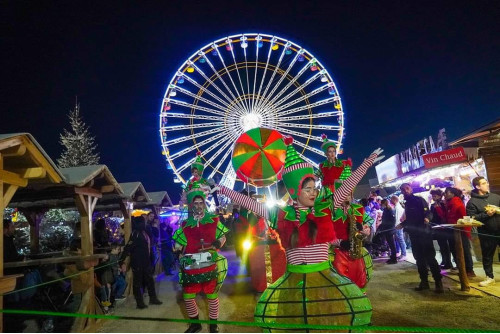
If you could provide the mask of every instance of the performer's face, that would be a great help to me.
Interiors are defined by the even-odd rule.
[[[326,154],[327,158],[332,161],[336,159],[336,150],[333,146],[329,146],[331,147],[328,147]]]
[[[196,198],[193,202],[192,204],[192,208],[193,214],[197,215],[201,215],[204,212],[205,208],[205,204],[204,200],[200,198]]]
[[[199,176],[199,172],[197,168],[193,168],[192,170],[192,174],[195,178]]]
[[[318,191],[315,186],[315,183],[312,179],[304,184],[299,194],[297,199],[300,204],[307,207],[313,207],[316,198],[318,193]]]

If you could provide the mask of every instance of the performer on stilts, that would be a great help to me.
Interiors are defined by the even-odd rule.
[[[264,291],[256,307],[255,320],[266,331],[287,332],[298,328],[277,328],[272,324],[285,323],[300,325],[370,325],[372,309],[369,300],[358,287],[347,278],[339,274],[332,268],[328,252],[331,243],[339,243],[333,227],[331,207],[339,208],[355,186],[373,163],[382,150],[375,150],[331,197],[317,200],[318,192],[315,186],[316,179],[312,165],[303,161],[293,147],[290,137],[285,139],[287,150],[283,181],[293,201],[293,205],[289,205],[282,208],[267,209],[266,206],[228,188],[220,186],[220,192],[228,197],[234,202],[246,207],[269,221],[279,234],[282,244],[285,249],[288,264],[286,273]]]
[[[209,191],[209,187],[206,180],[202,176],[204,168],[204,165],[201,159],[201,152],[197,151],[195,160],[191,166],[191,172],[192,176],[188,181],[183,188],[183,192],[182,192],[180,201],[179,202],[179,210],[183,211],[184,205],[188,205],[186,195],[192,188],[195,181],[197,185],[202,188],[205,188],[208,193]]]
[[[345,180],[352,174],[352,162],[350,158],[346,160],[337,159],[337,147],[336,143],[328,139],[326,135],[322,134],[323,143],[322,143],[321,147],[327,159],[319,164],[319,170],[316,172],[321,181],[323,188],[324,194],[319,194],[325,197],[330,193],[333,193],[342,183]]]
[[[219,315],[219,305],[218,292],[227,273],[227,260],[217,252],[225,242],[228,229],[219,221],[219,217],[208,212],[205,205],[206,192],[197,182],[193,182],[190,190],[186,192],[186,197],[189,204],[189,214],[187,219],[181,223],[180,228],[174,233],[175,250],[182,252],[180,260],[181,268],[179,276],[179,281],[183,289],[183,296],[188,317],[194,320],[199,320],[198,308],[195,300],[196,294],[204,293],[208,302],[210,320],[217,320]],[[192,333],[201,331],[201,324],[192,322],[186,332]],[[217,324],[210,324],[209,329],[211,333],[219,331]]]

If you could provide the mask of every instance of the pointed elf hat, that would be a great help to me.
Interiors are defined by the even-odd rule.
[[[333,146],[336,150],[337,148],[337,144],[336,146],[335,142],[328,140],[327,136],[326,134],[322,134],[321,137],[323,141],[321,148],[325,153],[326,154],[329,147]]]
[[[191,166],[191,170],[195,168],[199,171],[200,177],[204,169],[204,165],[201,159],[201,152],[199,151],[198,150],[196,154],[196,158],[195,160]]]
[[[203,186],[197,181],[194,181],[191,185],[189,190],[186,193],[186,197],[189,205],[190,204],[191,204],[193,200],[196,196],[200,196],[204,199],[206,199],[207,193],[210,190],[205,187],[201,187]]]
[[[285,163],[284,170],[282,176],[283,181],[286,188],[291,198],[295,200],[298,196],[301,191],[302,186],[302,182],[308,177],[312,177],[316,179],[313,166],[302,159],[296,151],[292,144],[294,139],[290,136],[284,138],[284,141],[287,146]]]

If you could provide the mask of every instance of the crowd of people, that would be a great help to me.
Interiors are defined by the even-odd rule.
[[[484,224],[477,229],[481,245],[483,266],[487,277],[478,285],[486,287],[495,283],[492,267],[494,254],[500,238],[500,196],[490,193],[487,180],[478,176],[472,181],[473,189],[470,200],[464,204],[461,190],[452,187],[431,190],[432,201],[431,205],[422,197],[415,195],[411,184],[405,183],[400,186],[400,196],[394,195],[384,198],[375,193],[359,202],[353,199],[353,190],[371,165],[382,158],[382,149],[375,150],[359,167],[353,168],[351,160],[336,159],[336,144],[325,137],[321,148],[327,157],[317,171],[296,152],[291,140],[285,139],[287,148],[281,186],[282,204],[271,208],[260,202],[253,192],[237,192],[202,177],[203,165],[199,156],[192,165],[192,175],[182,195],[181,206],[187,205],[187,215],[175,232],[168,224],[162,223],[153,212],[132,219],[132,232],[126,244],[111,243],[105,219],[98,219],[94,225],[94,252],[107,252],[109,258],[95,270],[94,278],[96,293],[104,310],[109,311],[117,300],[123,299],[129,281],[138,309],[148,308],[143,296],[147,290],[150,305],[161,305],[153,278],[161,271],[170,276],[177,258],[179,262],[179,277],[186,312],[191,321],[200,319],[195,295],[202,294],[207,298],[210,332],[218,332],[219,304],[218,294],[227,272],[227,261],[219,251],[226,241],[229,230],[221,221],[220,216],[209,212],[206,205],[207,196],[224,195],[240,208],[235,226],[235,248],[238,256],[249,259],[247,269],[252,273],[252,287],[262,294],[255,309],[255,321],[266,329],[270,322],[325,325],[368,325],[371,321],[371,304],[366,294],[366,286],[373,274],[372,258],[386,256],[388,266],[405,260],[409,247],[416,261],[420,282],[414,289],[420,291],[430,289],[428,270],[432,274],[436,293],[444,293],[441,269],[455,271],[457,262],[452,225],[467,215]],[[18,261],[20,257],[13,247],[11,222],[4,221],[4,261]],[[470,229],[462,229],[462,244],[467,275],[475,278],[472,258]],[[70,247],[75,253],[81,249],[81,241],[76,232]],[[242,246],[248,239],[255,244],[255,249],[246,255]],[[200,332],[201,324],[192,321],[186,332]],[[83,291],[74,278],[71,282],[74,296]],[[437,262],[433,239],[438,241],[442,263]],[[357,309],[345,309],[351,300],[356,300]],[[65,276],[78,271],[67,265]],[[307,287],[297,290],[297,285],[307,281]],[[271,265],[272,275],[261,269]],[[132,273],[132,281],[127,276],[127,272]]]

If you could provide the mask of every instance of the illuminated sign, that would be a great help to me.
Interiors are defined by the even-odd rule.
[[[423,161],[425,165],[425,168],[432,168],[453,163],[459,162],[468,160],[463,147],[458,147],[452,149],[446,150],[439,152],[423,155]]]

